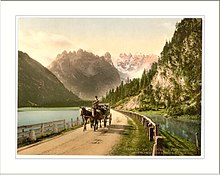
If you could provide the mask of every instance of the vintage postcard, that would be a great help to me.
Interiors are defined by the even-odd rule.
[[[102,156],[114,158],[116,156],[127,157],[178,156],[190,157],[194,156],[200,157],[202,147],[201,143],[202,93],[202,54],[203,17],[188,17],[122,16],[17,16],[17,41],[18,45],[17,56],[18,93],[17,106],[17,153],[20,157],[24,155],[61,156],[85,157],[90,156]]]

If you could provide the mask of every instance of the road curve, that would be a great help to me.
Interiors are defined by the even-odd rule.
[[[25,147],[19,148],[17,151],[17,155],[77,155],[83,155],[87,156],[92,155],[96,156],[99,155],[109,155],[114,145],[120,141],[121,134],[127,124],[127,116],[113,110],[111,110],[112,116],[112,123],[110,127],[104,128],[99,128],[95,133],[90,127],[87,123],[87,130],[83,132],[83,128],[82,127],[55,137],[51,139],[44,140],[33,145],[29,145]]]

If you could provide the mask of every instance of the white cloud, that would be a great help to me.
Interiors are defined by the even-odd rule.
[[[61,20],[55,19],[39,19],[31,20],[26,19],[21,22],[19,28],[19,50],[28,53],[33,58],[47,67],[58,54],[63,52],[63,50],[70,51],[81,49],[91,52],[100,56],[105,54],[108,50],[112,56],[113,62],[118,58],[119,54],[123,52],[127,53],[132,52],[132,53],[139,52],[146,54],[155,54],[159,55],[166,40],[169,40],[173,33],[177,19],[136,19],[124,20],[112,19],[109,21],[97,19],[89,19],[85,20],[79,19],[65,19]],[[111,22],[111,25],[106,28],[106,22]]]
[[[61,35],[50,33],[29,31],[19,32],[19,43],[18,47],[20,51],[26,52],[30,55],[29,56],[36,60],[45,66],[49,65],[51,61],[55,58],[58,53],[63,51],[64,50],[71,50],[74,48],[74,44],[66,37]]]

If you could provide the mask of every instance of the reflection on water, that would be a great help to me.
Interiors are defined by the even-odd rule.
[[[150,114],[151,115],[146,115],[150,118],[155,122],[159,124],[160,128],[169,133],[174,135],[185,139],[193,143],[195,143],[195,133],[197,132],[198,134],[199,144],[201,140],[201,121],[195,120],[197,121],[187,120],[182,120],[171,118],[172,117],[166,118],[160,115]]]
[[[17,123],[18,121],[18,126],[27,125],[42,123],[65,119],[68,122],[72,120],[70,119],[76,120],[76,119],[78,116],[80,121],[81,119],[81,117],[79,117],[79,110],[63,110],[59,111],[30,111],[18,112]]]

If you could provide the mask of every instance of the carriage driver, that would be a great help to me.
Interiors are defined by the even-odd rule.
[[[93,107],[94,109],[98,109],[99,105],[99,101],[97,96],[95,96],[95,100],[93,102]]]

